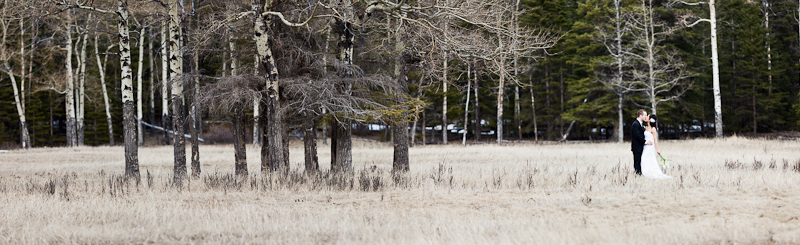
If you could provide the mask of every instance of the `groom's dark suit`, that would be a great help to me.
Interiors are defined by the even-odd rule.
[[[643,150],[645,143],[644,129],[640,122],[637,120],[631,125],[631,132],[632,138],[631,149],[633,153],[634,157],[634,167],[636,174],[640,175],[642,174],[641,167],[641,158]]]

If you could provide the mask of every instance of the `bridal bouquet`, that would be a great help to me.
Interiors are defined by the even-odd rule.
[[[666,159],[660,154],[658,154],[658,156],[661,161],[661,163],[662,169],[666,169],[669,166]]]

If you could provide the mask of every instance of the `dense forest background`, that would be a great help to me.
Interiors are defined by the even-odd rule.
[[[422,107],[413,123],[412,137],[416,143],[442,143],[444,136],[460,142],[463,126],[470,141],[495,141],[499,122],[506,128],[502,132],[505,140],[616,140],[619,133],[618,107],[621,100],[624,132],[638,109],[657,110],[662,136],[672,138],[714,137],[714,112],[710,28],[708,23],[691,24],[700,18],[709,18],[709,6],[669,1],[620,1],[621,49],[615,49],[616,14],[614,0],[521,0],[512,25],[550,32],[559,39],[552,47],[534,50],[534,54],[514,60],[512,76],[502,83],[497,71],[489,69],[491,61],[472,55],[440,55],[435,58],[428,52],[407,72],[408,94],[420,99]],[[59,1],[47,1],[15,8],[7,0],[0,4],[4,7],[3,48],[4,72],[0,76],[0,149],[20,147],[21,131],[11,74],[24,101],[24,110],[32,147],[66,145],[67,125],[66,120],[65,63],[69,59],[78,72],[81,56],[85,65],[84,144],[104,145],[110,142],[99,69],[104,70],[113,131],[117,142],[122,142],[123,104],[115,16],[95,14],[76,8],[59,8]],[[724,133],[752,136],[797,130],[800,125],[800,55],[799,2],[794,0],[726,0],[716,3],[719,68]],[[200,87],[212,86],[236,75],[230,71],[237,68],[240,74],[256,71],[256,50],[251,22],[231,22],[236,9],[251,9],[250,1],[184,0],[184,53],[197,56],[197,65],[186,56],[185,72],[198,78]],[[159,10],[159,1],[131,1],[130,41],[134,84],[142,84],[143,122],[163,126],[162,71],[163,22],[166,11]],[[271,40],[277,62],[292,63],[278,68],[285,77],[303,77],[302,67],[328,54],[338,57],[337,36],[326,30],[327,23],[295,28],[279,25],[272,30],[277,38]],[[361,73],[392,75],[398,55],[386,47],[386,33],[365,25],[354,32],[356,44],[353,61]],[[230,115],[225,113],[227,107],[209,102],[200,106],[202,122],[199,127],[207,142],[232,142]],[[637,42],[649,37],[641,32],[652,26],[656,46],[654,62],[662,64],[657,79],[674,82],[663,92],[651,97],[640,81],[646,77],[647,65],[634,58],[643,54]],[[286,0],[274,2],[275,10],[283,11],[289,20],[301,22],[310,15],[313,3]],[[391,137],[391,131],[370,132],[370,125],[391,125],[391,120],[368,117],[357,122],[352,134],[385,140]],[[248,139],[252,140],[256,111],[251,105],[244,112]],[[143,127],[148,143],[162,144],[163,133]],[[289,135],[299,135],[301,120],[288,121]],[[329,133],[325,119],[316,124],[318,134]],[[622,76],[618,72],[617,56],[623,56]],[[445,118],[451,130],[443,135],[441,126]],[[656,24],[637,26],[635,22],[648,19]],[[420,39],[409,37],[404,41],[410,47]],[[620,76],[626,85],[616,86],[613,81]],[[355,4],[356,13],[362,13],[365,6]],[[105,59],[103,69],[96,62]],[[190,94],[185,103],[192,106]],[[72,32],[69,38],[65,33],[69,27]],[[655,106],[652,97],[660,101]]]

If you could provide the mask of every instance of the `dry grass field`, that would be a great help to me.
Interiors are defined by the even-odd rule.
[[[724,140],[698,140],[662,142],[661,151],[671,162],[667,173],[676,178],[662,181],[633,177],[629,143],[541,145],[523,144],[500,147],[491,145],[418,146],[411,149],[411,171],[403,176],[391,176],[392,148],[387,144],[354,141],[354,175],[340,178],[324,175],[307,177],[299,170],[284,176],[260,174],[256,148],[248,151],[250,176],[246,179],[233,178],[233,146],[201,146],[203,176],[178,187],[170,184],[172,168],[172,147],[151,147],[139,149],[142,178],[139,184],[120,178],[124,164],[123,147],[47,148],[0,153],[0,244],[62,243],[79,244],[135,243],[180,244],[251,244],[596,244],[799,244],[800,237],[800,142],[755,140],[733,137]],[[294,142],[291,152],[292,169],[302,169],[302,146]],[[320,146],[321,169],[328,171],[329,148]]]

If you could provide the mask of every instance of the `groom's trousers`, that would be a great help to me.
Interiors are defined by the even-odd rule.
[[[640,152],[632,151],[634,156],[634,168],[635,172],[637,175],[641,175],[642,174],[641,167],[641,162],[642,152]]]

